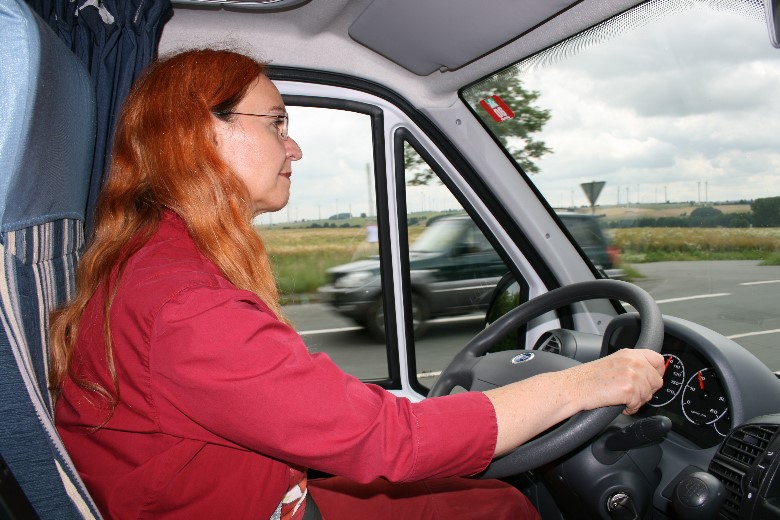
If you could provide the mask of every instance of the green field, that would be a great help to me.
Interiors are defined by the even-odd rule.
[[[315,292],[318,287],[326,283],[326,270],[330,267],[367,257],[377,252],[366,243],[366,231],[362,228],[286,228],[277,227],[257,229],[265,244],[273,265],[280,293],[285,301],[303,299]],[[423,225],[409,228],[410,240],[414,240],[424,229]],[[302,295],[294,299],[293,295]]]
[[[624,269],[640,277],[641,266],[632,269],[631,265],[646,262],[692,260],[758,260],[775,265],[780,263],[780,228],[749,228],[735,229],[713,228],[617,228],[608,231],[613,243],[620,248]],[[365,230],[361,227],[339,228],[290,228],[272,227],[258,230],[265,243],[273,264],[280,291],[285,301],[303,301],[320,286],[326,283],[326,270],[330,267],[366,257],[374,252],[365,241]],[[414,240],[424,229],[423,225],[409,227],[410,240]]]
[[[745,259],[769,261],[780,249],[780,228],[623,228],[610,230],[614,245],[620,248],[623,261],[627,263],[691,260],[732,260]]]

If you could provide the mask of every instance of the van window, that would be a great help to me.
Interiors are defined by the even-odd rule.
[[[256,218],[255,225],[269,252],[283,303],[283,312],[302,337],[310,352],[326,352],[342,369],[362,379],[372,380],[388,378],[387,354],[385,345],[366,334],[361,316],[350,311],[357,307],[356,301],[340,300],[338,291],[327,291],[335,285],[344,292],[359,293],[379,288],[378,236],[376,232],[377,213],[374,176],[374,148],[371,119],[367,114],[329,108],[288,106],[292,137],[299,143],[304,157],[293,164],[292,186],[289,204],[281,212],[264,214]],[[339,272],[338,266],[348,265],[361,261],[372,266],[368,271]],[[377,300],[369,299],[372,306]]]
[[[687,318],[713,329],[744,346],[774,370],[780,372],[780,356],[776,348],[780,335],[780,301],[780,219],[780,133],[778,129],[780,56],[768,41],[761,2],[650,1],[527,59],[463,91],[463,98],[554,210],[570,215],[560,219],[584,251],[598,243],[598,232],[576,216],[594,215],[625,277],[649,291],[666,314]],[[594,264],[601,261],[586,253]]]
[[[486,311],[497,284],[509,269],[476,223],[434,172],[434,168],[426,162],[411,144],[406,143],[404,176],[407,205],[406,226],[411,244],[408,255],[410,274],[413,322],[415,330],[414,351],[417,380],[429,388],[441,371],[464,346],[484,327]]]

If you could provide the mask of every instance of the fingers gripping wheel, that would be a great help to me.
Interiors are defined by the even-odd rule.
[[[631,304],[639,313],[641,328],[636,347],[660,351],[663,338],[663,323],[661,313],[652,297],[634,284],[616,280],[597,280],[568,285],[548,292],[515,308],[475,336],[456,356],[439,377],[429,393],[431,397],[448,395],[456,385],[471,390],[477,379],[476,375],[500,370],[496,363],[506,363],[506,356],[493,355],[483,356],[503,337],[525,323],[546,313],[577,302],[598,299],[615,299]],[[486,478],[506,477],[546,464],[582,445],[602,430],[623,411],[622,406],[612,406],[579,413],[547,433],[519,447],[512,452],[492,462],[482,476]],[[539,359],[538,363],[524,363],[524,373],[514,380],[521,380],[541,373],[567,368],[577,362],[552,354],[536,351],[533,362]],[[561,362],[551,361],[559,357]]]

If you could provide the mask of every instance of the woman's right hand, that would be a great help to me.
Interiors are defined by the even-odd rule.
[[[498,435],[495,456],[503,455],[547,429],[581,411],[614,405],[626,405],[625,414],[634,414],[663,384],[664,363],[661,354],[648,350],[623,349],[606,357],[562,371],[541,374],[529,379],[484,392],[494,405],[498,424]]]
[[[653,395],[663,385],[664,363],[663,356],[653,351],[645,350],[622,349],[606,357],[570,369],[571,376],[579,381],[573,385],[578,399],[582,404],[582,411],[612,405],[626,405],[625,414],[633,414],[643,405],[651,399]]]

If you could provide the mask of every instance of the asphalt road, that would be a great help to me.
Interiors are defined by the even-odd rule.
[[[774,371],[780,371],[780,282],[780,266],[758,266],[756,261],[717,261],[713,262],[664,262],[635,265],[646,278],[635,281],[638,285],[648,291],[656,300],[663,313],[692,321],[716,331],[733,340],[754,354]]]
[[[714,262],[662,262],[634,265],[645,277],[635,281],[656,299],[663,313],[692,321],[713,329],[730,338],[750,351],[775,371],[780,371],[780,276],[780,266],[759,266],[753,261],[718,261]],[[327,352],[342,368],[363,379],[380,378],[387,375],[387,354],[383,344],[370,338],[366,332],[322,304],[286,306],[286,312],[312,352]],[[429,324],[425,333],[416,343],[417,374],[435,374],[445,366],[456,352],[483,326],[483,317],[473,316],[436,320]]]

